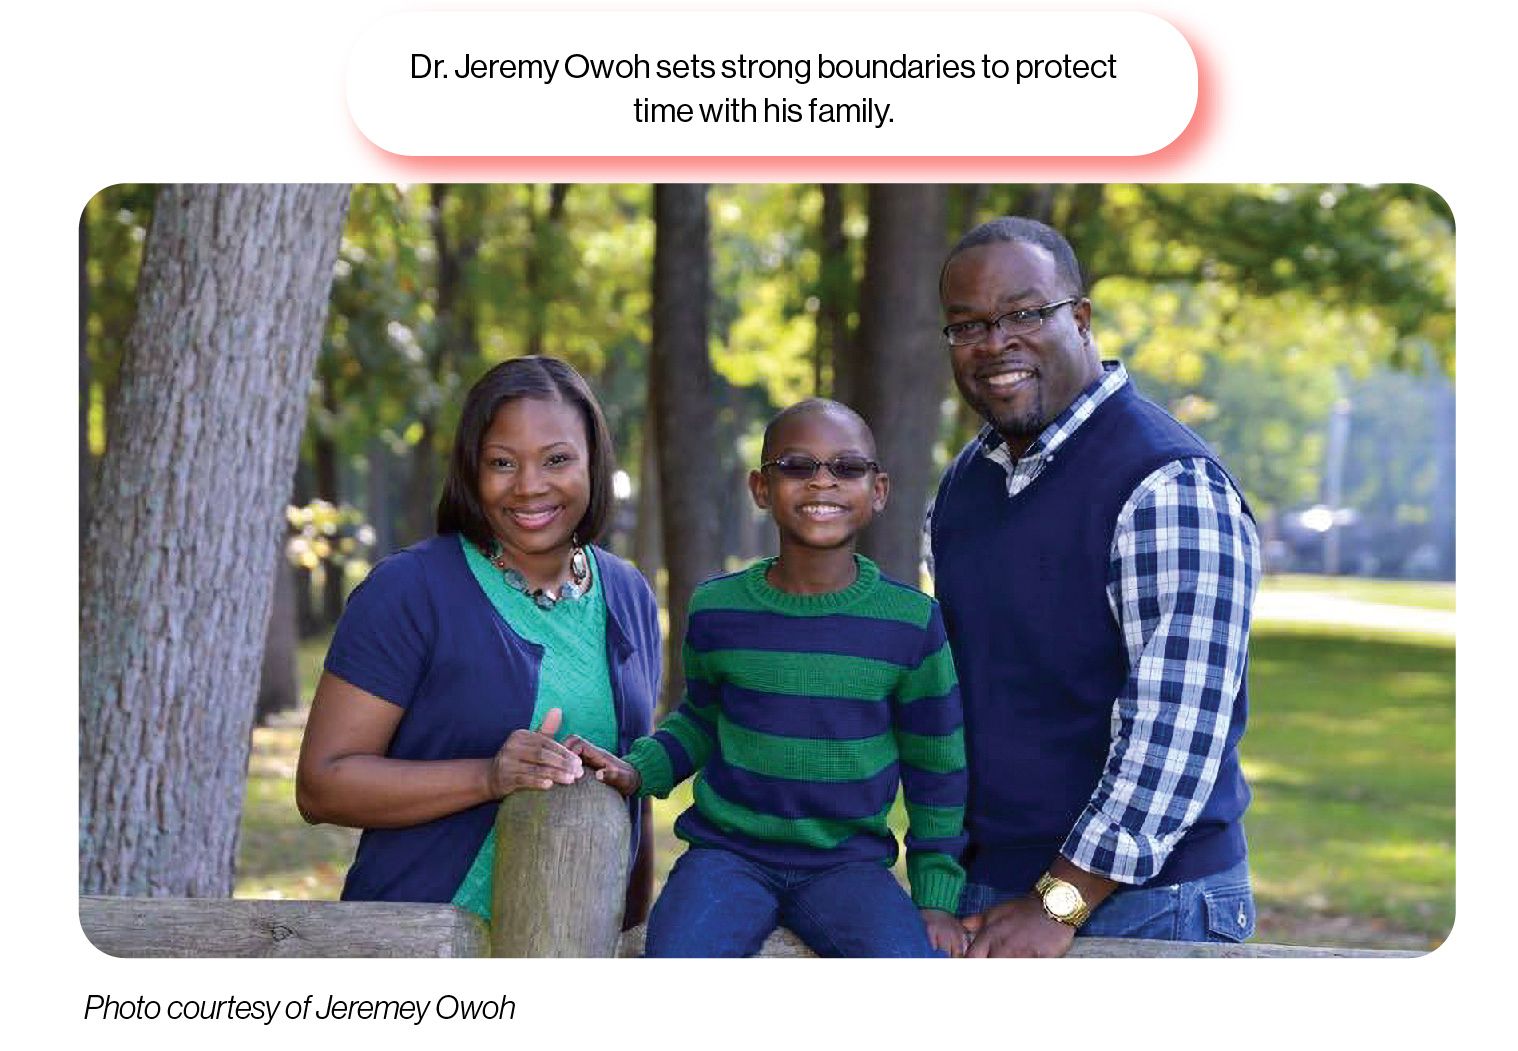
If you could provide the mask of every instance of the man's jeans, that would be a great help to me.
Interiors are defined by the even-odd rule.
[[[1242,942],[1254,934],[1255,907],[1246,860],[1223,872],[1184,883],[1117,891],[1102,902],[1077,932],[1077,936],[1150,939],[1180,941]],[[998,891],[984,884],[967,884],[960,901],[960,916],[977,913],[1022,894]]]
[[[888,868],[875,862],[852,862],[821,870],[764,866],[725,850],[692,847],[676,862],[651,913],[644,953],[651,957],[736,957],[754,955],[777,925],[789,928],[821,957],[920,957],[941,956],[929,943],[919,911]]]

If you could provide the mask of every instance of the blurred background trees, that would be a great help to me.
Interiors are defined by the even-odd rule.
[[[1443,200],[1420,186],[1235,185],[675,186],[465,184],[355,187],[339,248],[320,355],[313,370],[268,645],[278,652],[331,629],[347,591],[380,556],[427,536],[462,393],[488,365],[535,351],[566,358],[587,376],[604,404],[619,454],[618,505],[609,545],[640,564],[676,621],[699,578],[773,550],[773,534],[744,491],[765,421],[782,406],[813,393],[841,398],[870,419],[894,482],[892,506],[863,544],[892,575],[919,582],[918,522],[944,462],[979,426],[955,397],[938,331],[935,277],[947,246],[977,222],[1002,214],[1034,215],[1065,231],[1086,268],[1101,355],[1124,361],[1142,389],[1211,441],[1241,480],[1265,528],[1271,569],[1452,579],[1454,564],[1454,227]],[[137,274],[156,201],[155,188],[124,185],[101,191],[81,217],[81,518],[86,517],[99,462],[112,451],[123,348],[135,312]],[[294,654],[266,653],[263,713],[294,703],[279,680]]]

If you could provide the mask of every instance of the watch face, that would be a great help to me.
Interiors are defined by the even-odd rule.
[[[1058,916],[1067,916],[1072,914],[1079,908],[1080,900],[1078,893],[1072,886],[1065,884],[1059,884],[1050,888],[1044,895],[1044,902],[1049,911]]]

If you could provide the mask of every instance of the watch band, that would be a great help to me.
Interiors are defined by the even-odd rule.
[[[1089,918],[1091,910],[1077,887],[1046,872],[1037,882],[1034,889],[1047,916],[1056,921],[1077,929]]]

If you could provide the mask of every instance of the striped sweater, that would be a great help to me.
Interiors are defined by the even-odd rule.
[[[784,867],[823,867],[857,860],[893,864],[898,850],[886,820],[901,784],[908,817],[907,872],[917,906],[954,912],[965,876],[958,860],[965,841],[962,829],[967,784],[959,693],[939,607],[931,597],[881,575],[875,563],[856,554],[857,580],[841,592],[798,596],[775,589],[765,578],[773,558],[702,584],[692,597],[683,654],[687,688],[682,702],[653,735],[636,740],[626,758],[641,774],[643,795],[667,796],[674,786],[700,769],[692,806],[676,821],[675,835],[693,845],[726,849],[762,863]]]

